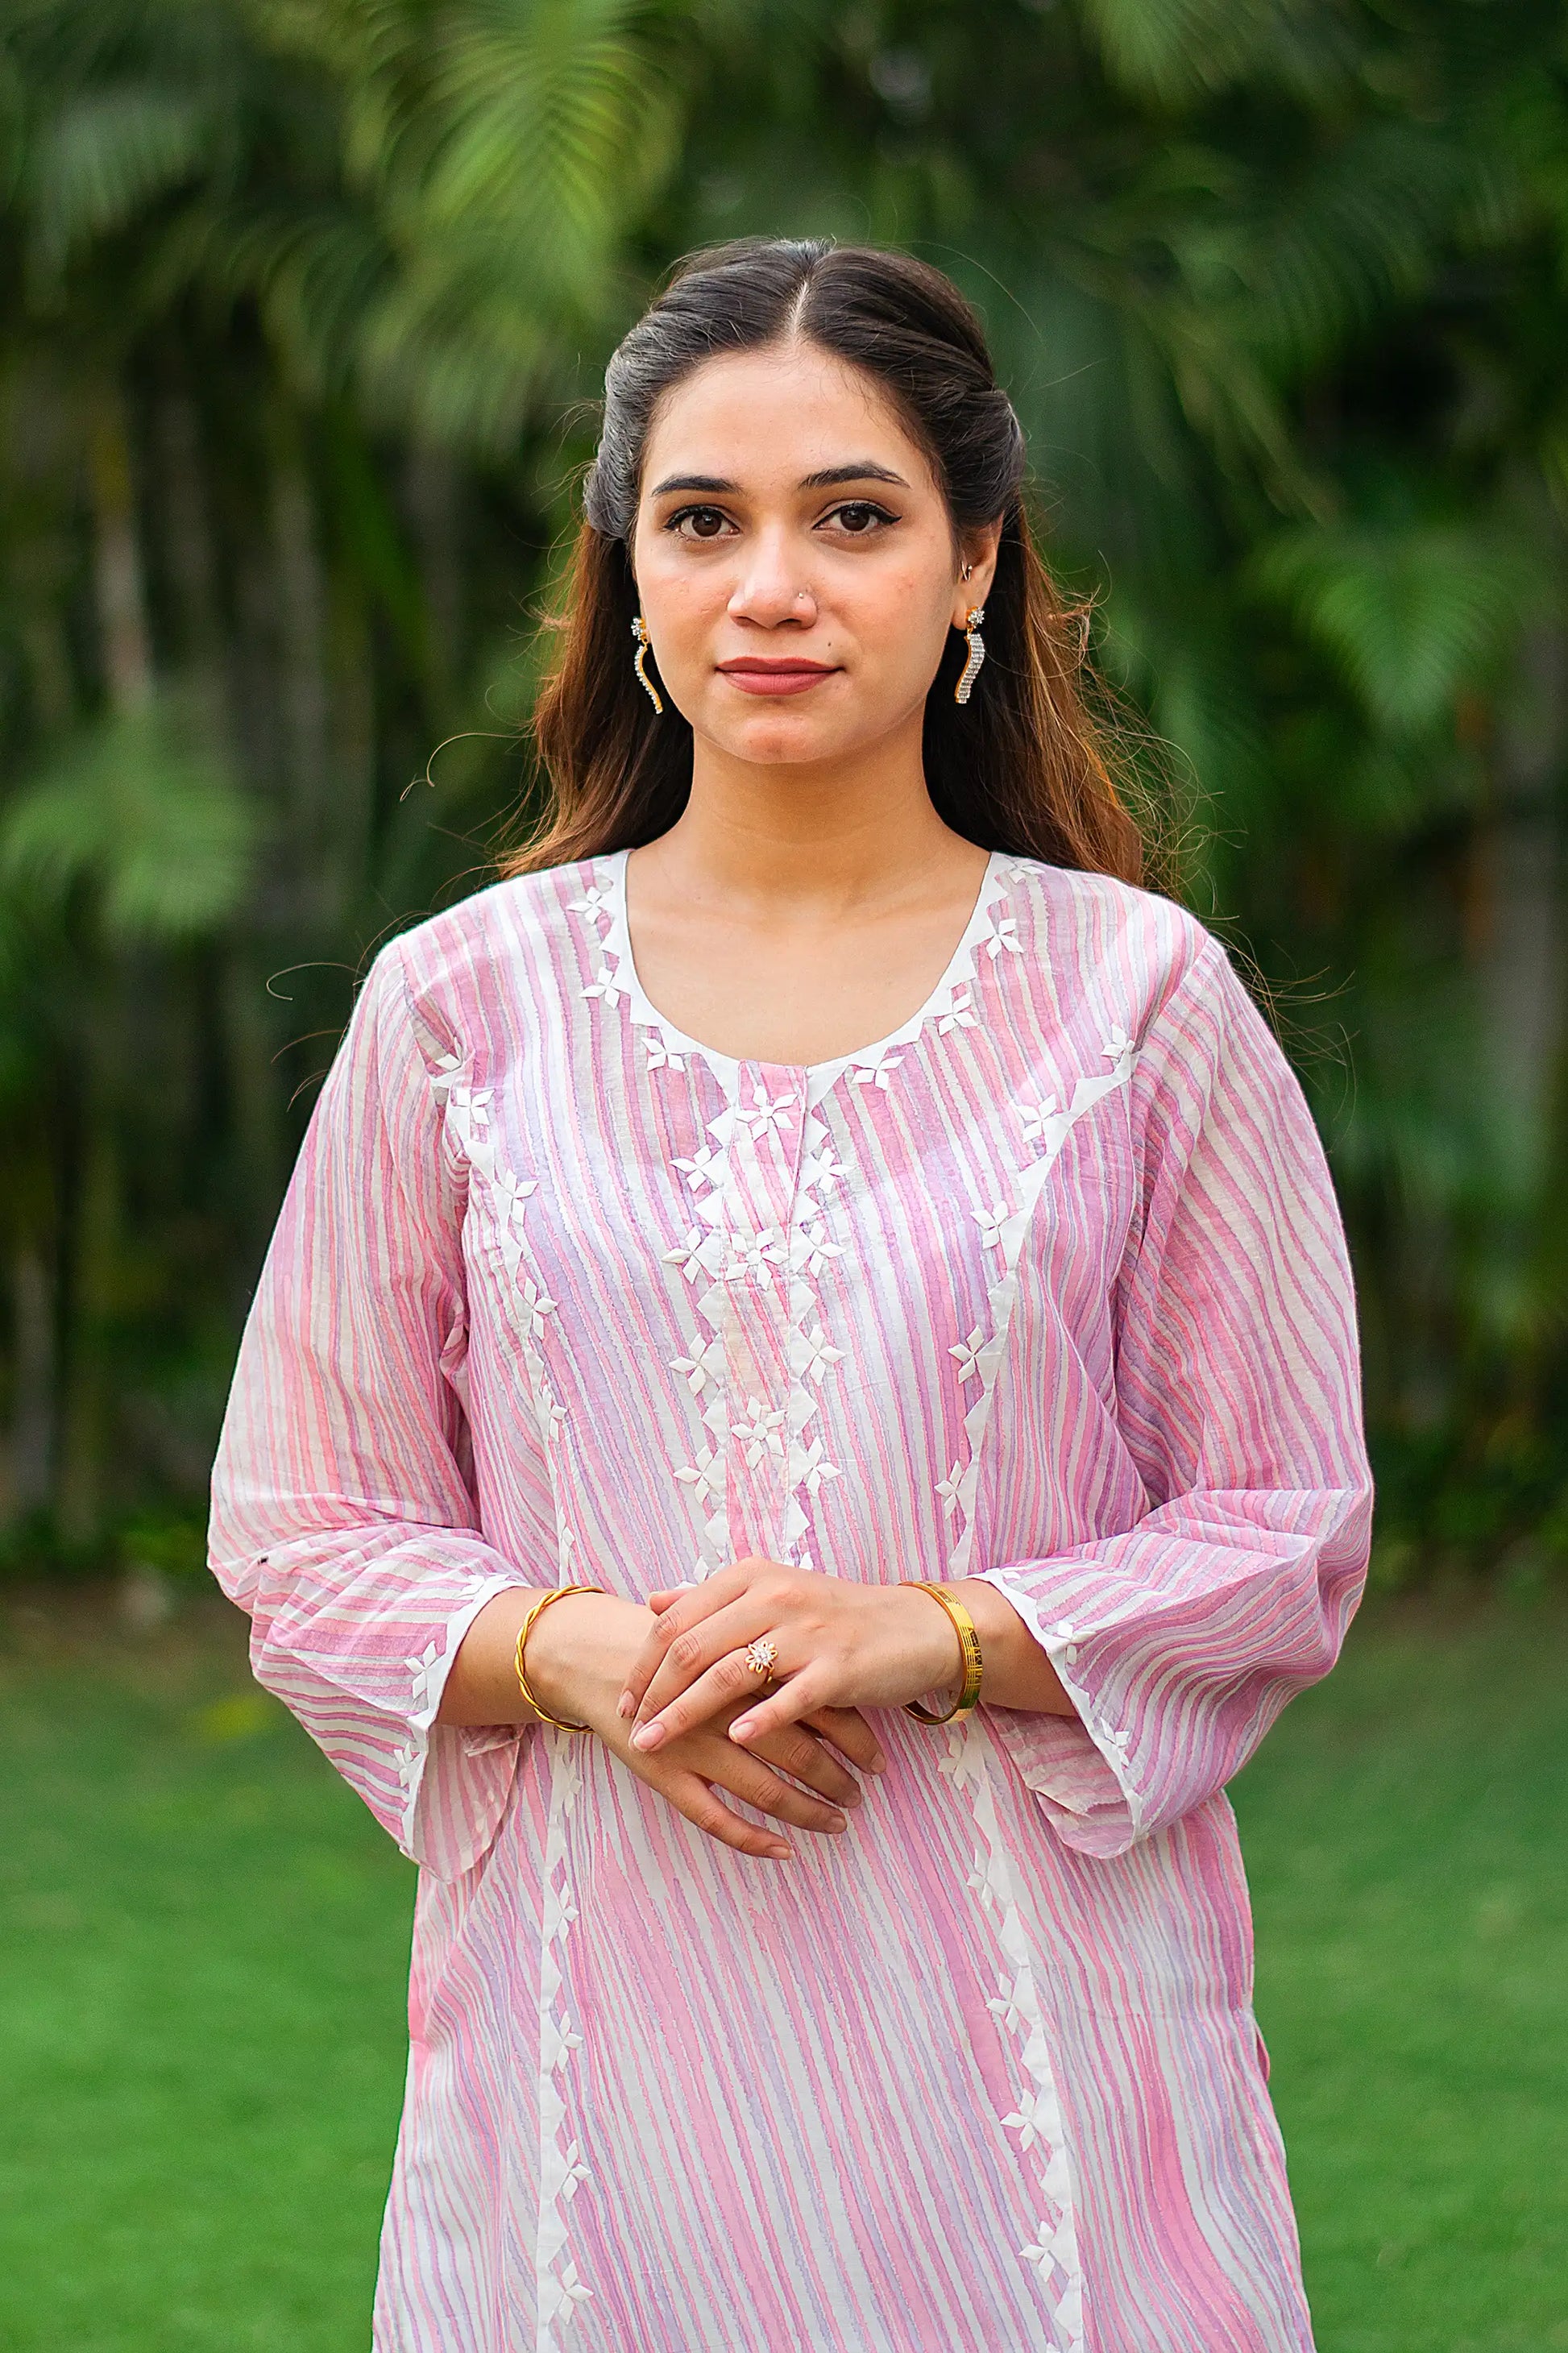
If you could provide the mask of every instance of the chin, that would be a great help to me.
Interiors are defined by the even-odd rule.
[[[833,760],[851,748],[840,729],[831,729],[771,713],[742,727],[728,730],[719,740],[731,757],[762,765],[817,764]]]

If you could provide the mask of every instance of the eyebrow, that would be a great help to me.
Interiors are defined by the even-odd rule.
[[[904,478],[874,461],[859,459],[821,470],[803,478],[798,487],[803,490],[815,490],[871,480],[903,488],[910,487]],[[741,485],[727,478],[693,474],[670,476],[654,487],[649,495],[658,497],[677,492],[723,494],[735,492]]]

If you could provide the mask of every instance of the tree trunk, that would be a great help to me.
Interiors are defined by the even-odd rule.
[[[26,1232],[15,1246],[12,1265],[14,1330],[14,1379],[10,1466],[10,1512],[22,1520],[47,1510],[52,1497],[56,1436],[56,1305],[53,1265],[40,1236]]]

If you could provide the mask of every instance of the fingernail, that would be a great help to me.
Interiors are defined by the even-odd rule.
[[[847,1823],[846,1816],[842,1814],[837,1814],[831,1819],[827,1826],[831,1833],[838,1833],[847,1831]]]
[[[730,1728],[731,1736],[742,1738],[750,1736],[755,1727],[752,1720],[748,1718],[735,1720]]]
[[[656,1747],[664,1738],[665,1727],[658,1723],[650,1723],[638,1727],[631,1736],[631,1745],[642,1751]]]
[[[624,1691],[617,1703],[617,1716],[624,1719],[634,1712],[636,1702],[632,1694],[628,1691]]]
[[[765,1851],[770,1857],[776,1859],[792,1859],[793,1850],[782,1843],[777,1843],[768,1847]]]
[[[871,1760],[870,1768],[875,1773],[882,1773],[886,1768],[887,1760],[883,1755],[879,1754]]]

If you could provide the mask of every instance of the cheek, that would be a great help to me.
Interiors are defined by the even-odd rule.
[[[679,567],[663,568],[657,561],[644,566],[639,578],[641,608],[652,636],[669,667],[700,654],[714,625],[725,613],[732,586],[727,568],[716,563],[704,565],[700,571]]]
[[[850,607],[859,644],[869,663],[890,679],[918,674],[924,678],[934,667],[945,644],[950,613],[950,588],[944,579],[935,579],[928,564],[879,566],[875,576],[867,578]]]

